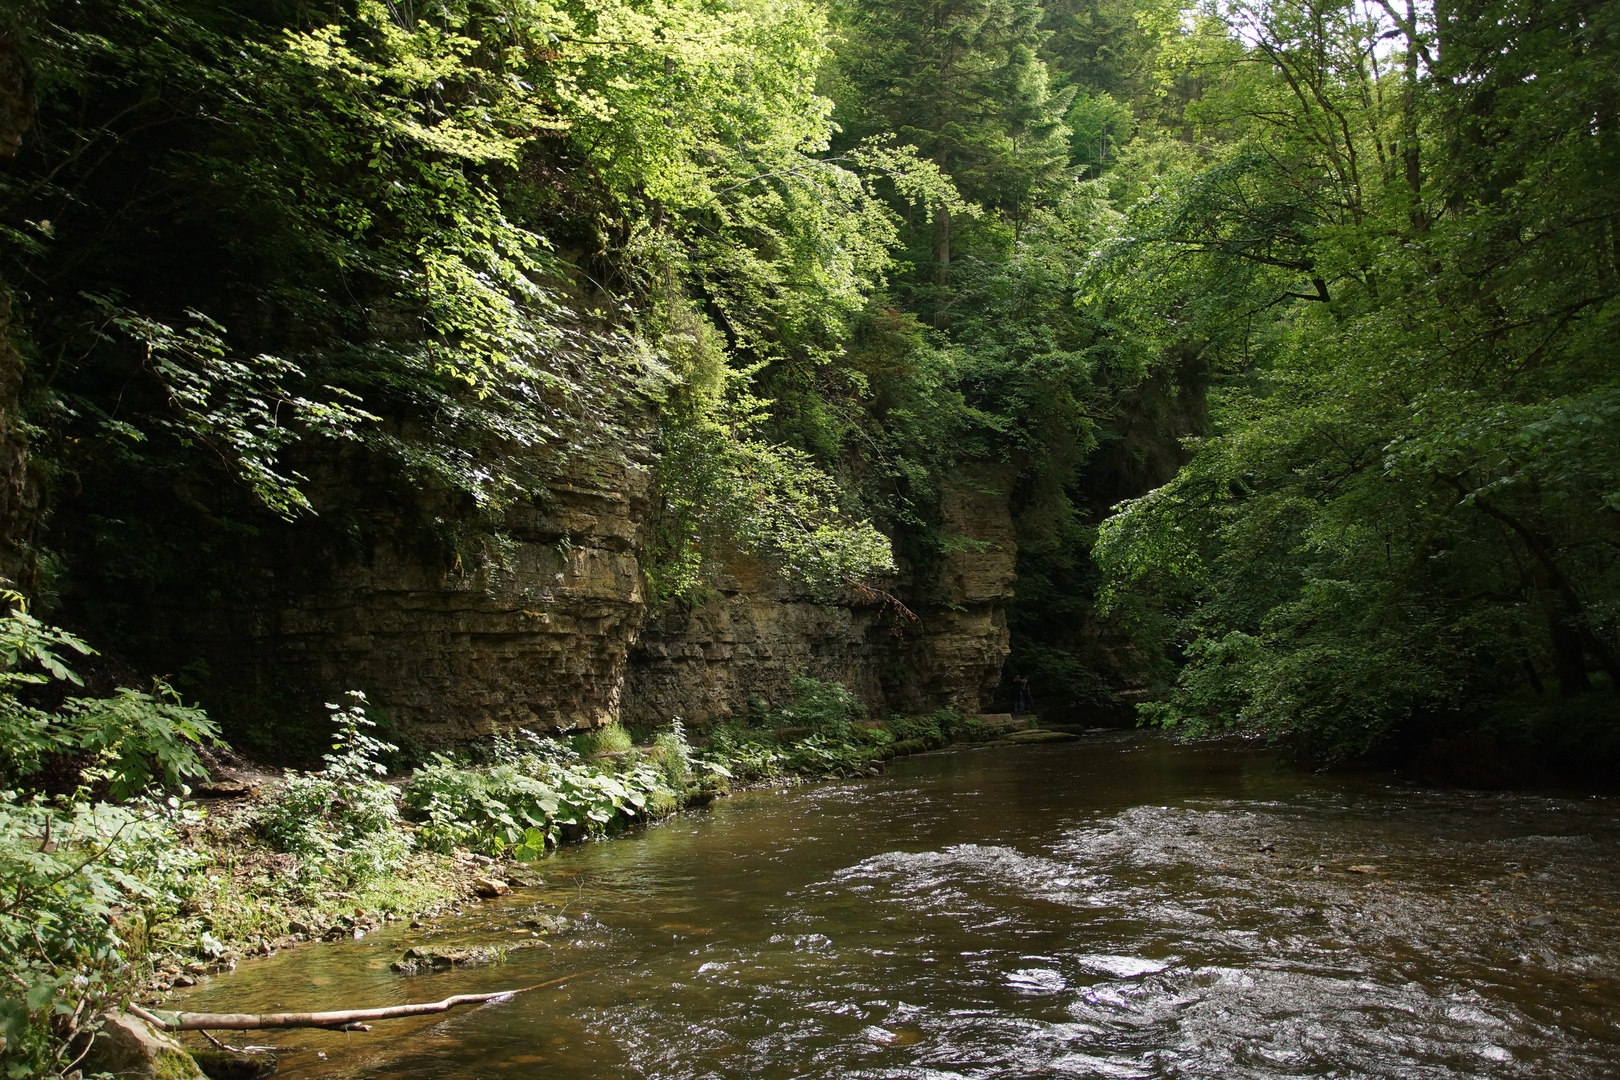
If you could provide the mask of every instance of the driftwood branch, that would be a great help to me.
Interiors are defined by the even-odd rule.
[[[348,1028],[362,1030],[364,1022],[446,1012],[456,1006],[482,1003],[509,998],[523,992],[557,985],[595,971],[577,973],[531,986],[491,993],[455,995],[439,1001],[373,1008],[320,1012],[252,1014],[175,1012],[170,1019],[130,1003],[129,1012],[163,1031],[245,1030],[281,1028]]]

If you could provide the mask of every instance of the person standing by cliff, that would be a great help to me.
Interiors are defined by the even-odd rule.
[[[1032,700],[1030,689],[1030,681],[1027,675],[1020,674],[1013,679],[1014,701],[1012,712],[1016,714],[1030,711]]]

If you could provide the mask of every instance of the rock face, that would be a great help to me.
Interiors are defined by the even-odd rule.
[[[892,607],[850,599],[839,605],[821,605],[789,585],[756,559],[731,559],[709,600],[687,611],[676,604],[650,618],[629,658],[622,719],[633,724],[663,724],[675,717],[701,723],[746,713],[750,697],[773,703],[785,697],[793,672],[844,684],[869,705],[886,699],[885,674],[900,653],[900,644],[909,626]]]
[[[930,583],[932,594],[928,614],[922,616],[927,642],[914,656],[918,682],[909,707],[926,707],[933,702],[952,706],[965,713],[976,713],[987,704],[998,684],[1010,641],[1005,608],[1013,596],[1016,577],[1016,533],[1007,503],[1012,480],[1011,470],[992,468],[964,470],[945,489],[941,514],[948,542],[937,576]]]
[[[633,464],[558,483],[538,505],[506,515],[499,558],[425,553],[398,538],[421,533],[402,510],[371,507],[347,550],[319,552],[322,545],[274,539],[237,562],[258,568],[234,601],[200,594],[153,617],[154,637],[170,656],[201,657],[238,702],[271,703],[283,717],[314,724],[345,689],[360,689],[397,730],[427,748],[455,746],[519,727],[545,733],[590,728],[620,717],[632,723],[663,724],[676,716],[700,726],[745,711],[751,697],[781,702],[794,672],[847,684],[868,706],[927,712],[948,704],[968,714],[980,711],[996,687],[1009,645],[1005,609],[1012,592],[1016,550],[1006,499],[1010,476],[995,470],[964,473],[946,490],[940,512],[946,548],[932,565],[900,574],[889,594],[850,595],[833,604],[818,603],[754,559],[734,558],[710,599],[694,608],[646,613],[637,553],[649,503],[650,477]]]
[[[913,572],[892,585],[906,603],[904,611],[886,595],[847,596],[837,605],[820,605],[752,559],[734,559],[717,583],[717,595],[689,611],[674,606],[650,619],[631,655],[623,706],[625,721],[656,725],[676,716],[702,724],[745,713],[751,696],[773,703],[785,697],[793,673],[844,683],[869,706],[921,712],[948,705],[967,713],[977,712],[995,690],[1009,645],[1005,608],[1012,595],[1016,545],[1007,503],[1010,476],[998,469],[963,473],[946,490],[941,512],[948,550],[926,575]],[[907,587],[906,578],[926,578],[926,587]]]
[[[159,623],[171,654],[202,656],[218,681],[229,681],[234,700],[267,701],[311,719],[346,689],[363,689],[370,704],[425,747],[451,746],[515,728],[549,731],[594,727],[617,716],[626,657],[641,624],[644,604],[636,547],[650,482],[644,469],[624,464],[586,479],[559,482],[538,504],[505,516],[497,553],[428,552],[399,538],[421,533],[401,514],[370,508],[353,549],[321,559],[283,540],[243,561],[259,567],[259,580],[245,584],[240,603],[217,603],[200,596],[162,613]]]
[[[650,510],[651,476],[635,462],[574,469],[530,505],[506,512],[497,529],[434,540],[443,522],[466,521],[469,509],[455,504],[355,505],[354,500],[400,489],[368,478],[364,463],[349,462],[313,476],[309,490],[319,514],[305,522],[265,528],[222,561],[233,577],[151,600],[136,661],[157,671],[181,658],[206,664],[203,703],[239,733],[283,732],[307,745],[345,689],[362,690],[391,732],[427,749],[454,747],[520,728],[542,733],[592,728],[614,719],[661,725],[676,717],[701,725],[744,711],[751,696],[779,703],[796,672],[846,684],[867,704],[923,713],[944,706],[978,713],[994,691],[1009,647],[1005,608],[1012,592],[1016,554],[1005,470],[964,471],[946,488],[939,511],[944,549],[928,564],[901,572],[886,593],[852,594],[833,604],[818,603],[754,559],[734,558],[707,603],[648,613],[638,552]],[[254,746],[259,751],[291,756],[297,742]]]
[[[498,558],[426,553],[399,538],[420,533],[402,511],[368,508],[357,540],[343,552],[317,552],[321,545],[274,539],[237,561],[258,568],[234,601],[198,594],[153,616],[154,638],[169,656],[201,657],[233,697],[206,702],[222,713],[234,702],[269,703],[285,717],[314,724],[345,689],[357,689],[404,734],[428,749],[458,745],[516,728],[550,733],[594,727],[613,719],[660,725],[675,717],[702,725],[745,711],[751,697],[779,703],[795,672],[847,684],[868,706],[927,712],[948,704],[966,713],[980,712],[998,683],[1008,644],[1005,607],[1012,594],[1016,550],[1006,501],[1010,477],[995,469],[961,474],[946,490],[940,510],[946,549],[931,566],[901,574],[888,594],[848,595],[835,604],[818,603],[755,559],[732,559],[712,598],[694,608],[646,613],[637,552],[651,488],[647,471],[630,464],[558,484],[535,506],[506,515]]]

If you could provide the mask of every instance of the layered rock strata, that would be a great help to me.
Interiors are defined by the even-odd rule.
[[[216,687],[228,686],[228,700],[211,702],[239,715],[255,701],[312,721],[346,689],[361,689],[391,727],[428,748],[464,744],[503,730],[557,731],[597,726],[617,716],[627,655],[643,620],[642,580],[636,552],[650,482],[644,469],[624,465],[591,479],[559,483],[540,504],[506,514],[495,550],[429,559],[418,546],[399,540],[412,530],[377,510],[368,516],[361,547],[313,572],[294,564],[318,557],[294,549],[264,561],[257,581],[246,583],[241,603],[176,607],[161,615],[172,652],[204,658]]]
[[[940,509],[946,550],[926,575],[914,571],[889,584],[905,601],[898,604],[890,593],[847,594],[838,604],[820,604],[755,560],[732,559],[710,598],[693,608],[671,607],[650,619],[630,657],[623,708],[625,721],[659,725],[676,716],[702,725],[745,713],[752,697],[774,704],[786,696],[793,673],[845,684],[870,707],[924,712],[947,705],[972,714],[988,702],[998,683],[1009,644],[1005,608],[1012,595],[1016,551],[1014,530],[1007,503],[1010,477],[1000,470],[980,470],[961,474],[946,488]]]
[[[734,558],[704,604],[647,612],[638,553],[650,506],[651,477],[637,465],[617,465],[555,484],[537,505],[507,513],[497,533],[482,533],[483,549],[456,553],[423,550],[423,523],[449,519],[453,507],[341,507],[344,492],[382,490],[359,476],[327,479],[315,493],[328,540],[290,526],[232,558],[230,565],[252,567],[233,590],[195,589],[184,602],[160,604],[150,618],[148,663],[179,655],[205,662],[204,701],[240,733],[320,729],[324,702],[339,702],[345,689],[361,690],[392,732],[428,749],[468,744],[502,731],[560,732],[595,727],[614,719],[661,726],[677,716],[700,727],[747,710],[750,697],[775,705],[787,695],[793,673],[844,683],[871,707],[924,712],[948,705],[970,714],[982,710],[994,691],[1008,647],[1005,609],[1014,577],[1014,536],[1007,508],[1007,477],[991,472],[963,475],[942,500],[945,550],[929,568],[900,575],[889,593],[853,593],[832,604],[819,603],[754,559]]]

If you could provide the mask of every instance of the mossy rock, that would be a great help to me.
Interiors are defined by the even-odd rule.
[[[190,1052],[169,1034],[157,1030],[139,1018],[119,1012],[104,1013],[101,1026],[85,1062],[85,1071],[89,1074],[106,1073],[117,1077],[142,1078],[146,1080],[206,1080],[206,1076]]]
[[[667,790],[660,788],[655,790],[648,795],[642,812],[647,820],[657,820],[670,816],[679,809],[679,804],[674,794]]]
[[[447,970],[453,967],[477,966],[497,963],[504,959],[505,949],[489,947],[449,948],[444,949],[413,947],[404,952],[403,959],[391,965],[393,971],[403,974],[420,974],[435,971]]]

